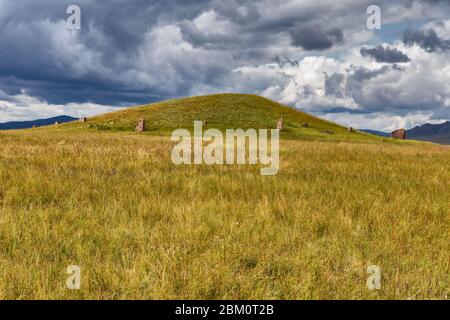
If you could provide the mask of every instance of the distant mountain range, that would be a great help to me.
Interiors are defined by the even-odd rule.
[[[436,142],[439,143],[450,144],[450,121],[446,122],[441,124],[432,125],[434,124],[428,124],[428,123],[421,126],[418,126],[412,129],[407,132],[407,137],[409,136],[410,139],[428,141]]]
[[[78,119],[76,118],[64,115],[61,116],[53,117],[52,118],[35,120],[29,121],[16,121],[12,122],[0,123],[0,130],[5,130],[24,129],[31,128],[34,126],[38,127],[43,126],[51,125],[57,122],[61,123],[70,122]]]
[[[428,123],[414,128],[407,131],[407,139],[414,140],[427,141],[444,144],[450,144],[450,121],[440,124],[430,124]],[[373,130],[365,129],[361,131],[385,137],[389,137],[390,133]]]

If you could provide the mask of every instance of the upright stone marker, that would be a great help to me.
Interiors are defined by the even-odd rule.
[[[400,129],[396,130],[391,133],[391,137],[395,139],[399,139],[404,140],[406,139],[406,130],[404,129]]]
[[[145,120],[146,119],[143,118],[139,119],[139,120],[135,129],[136,132],[144,132],[145,130]]]
[[[283,118],[280,118],[280,119],[277,124],[277,129],[282,130],[284,129],[284,123]]]

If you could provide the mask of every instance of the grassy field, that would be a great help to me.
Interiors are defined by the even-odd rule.
[[[271,113],[268,99],[228,95],[176,101],[128,110],[91,119],[87,122],[0,133],[0,299],[129,299],[401,299],[447,299],[450,292],[450,148],[426,143],[398,142],[358,133],[351,134],[344,128],[278,105]],[[272,127],[278,116],[284,116],[288,127],[281,140],[280,171],[276,176],[260,176],[259,166],[186,166],[176,166],[171,162],[170,153],[173,144],[166,135],[172,128],[192,126],[191,119],[208,120],[210,127]],[[382,287],[379,291],[366,288],[367,268],[370,264],[380,266],[382,273]],[[67,265],[79,265],[81,269],[81,290],[66,289]],[[149,131],[141,134],[131,132],[135,121],[142,116],[149,120]],[[214,111],[212,105],[221,105],[224,98],[235,105],[227,111]],[[311,128],[301,128],[301,122],[310,122]],[[332,130],[334,134],[323,134],[324,129]]]

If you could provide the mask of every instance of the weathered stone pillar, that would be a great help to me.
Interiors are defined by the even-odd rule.
[[[145,130],[145,120],[146,119],[143,118],[139,119],[139,120],[135,129],[136,132],[144,132]]]
[[[284,123],[283,118],[280,118],[277,124],[277,129],[282,130],[284,129]]]
[[[399,139],[404,140],[406,139],[406,130],[404,129],[400,129],[396,130],[391,133],[391,137],[395,139]]]

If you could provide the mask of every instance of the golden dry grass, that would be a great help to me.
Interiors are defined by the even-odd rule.
[[[168,138],[126,133],[31,131],[0,133],[0,298],[5,299],[165,299],[367,299],[448,298],[450,288],[450,148],[427,144],[395,144],[378,141],[370,143],[281,140],[281,171],[274,177],[261,177],[258,166],[174,166],[170,159],[171,143]],[[82,273],[81,290],[73,291],[66,288],[66,267],[73,264],[80,265]],[[382,290],[370,291],[366,286],[368,265],[379,265],[382,271]]]

